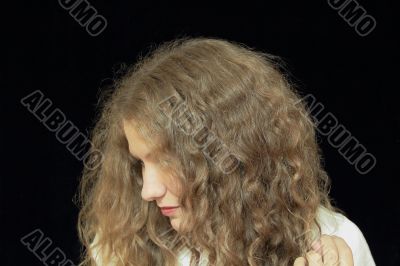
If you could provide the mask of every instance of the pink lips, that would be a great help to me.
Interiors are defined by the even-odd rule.
[[[171,215],[175,212],[178,207],[162,207],[161,210],[162,214],[166,216],[170,216]]]

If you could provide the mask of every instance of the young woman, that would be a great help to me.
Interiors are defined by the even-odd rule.
[[[368,266],[375,265],[366,241],[358,227],[331,205],[328,194],[329,179],[320,162],[320,150],[316,141],[315,126],[305,105],[299,95],[280,70],[279,58],[227,40],[204,38],[183,38],[163,44],[140,60],[115,84],[115,88],[103,101],[102,112],[92,133],[92,151],[100,151],[102,161],[97,167],[85,167],[80,191],[81,207],[78,226],[81,240],[86,249],[81,265],[190,265],[336,265]],[[92,152],[98,157],[90,156],[87,162],[92,162],[99,158],[98,153]]]

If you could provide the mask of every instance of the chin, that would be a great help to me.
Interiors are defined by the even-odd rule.
[[[180,219],[178,218],[170,218],[171,226],[177,231],[179,231]]]

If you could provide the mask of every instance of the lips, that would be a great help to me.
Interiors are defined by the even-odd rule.
[[[164,207],[160,208],[163,215],[168,216],[172,215],[179,206],[175,206],[177,207]]]

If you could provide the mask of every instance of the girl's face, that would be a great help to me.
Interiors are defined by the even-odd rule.
[[[180,222],[180,216],[181,209],[178,202],[179,192],[179,187],[177,183],[177,179],[171,173],[167,171],[158,164],[156,158],[152,157],[152,152],[146,144],[143,138],[138,134],[132,121],[123,120],[123,124],[124,132],[129,145],[129,151],[133,157],[141,161],[142,165],[142,170],[143,186],[141,192],[141,197],[147,201],[156,201],[156,203],[160,209],[160,213],[169,217],[172,227],[176,230],[178,230]],[[169,211],[161,209],[163,207],[178,207]]]

